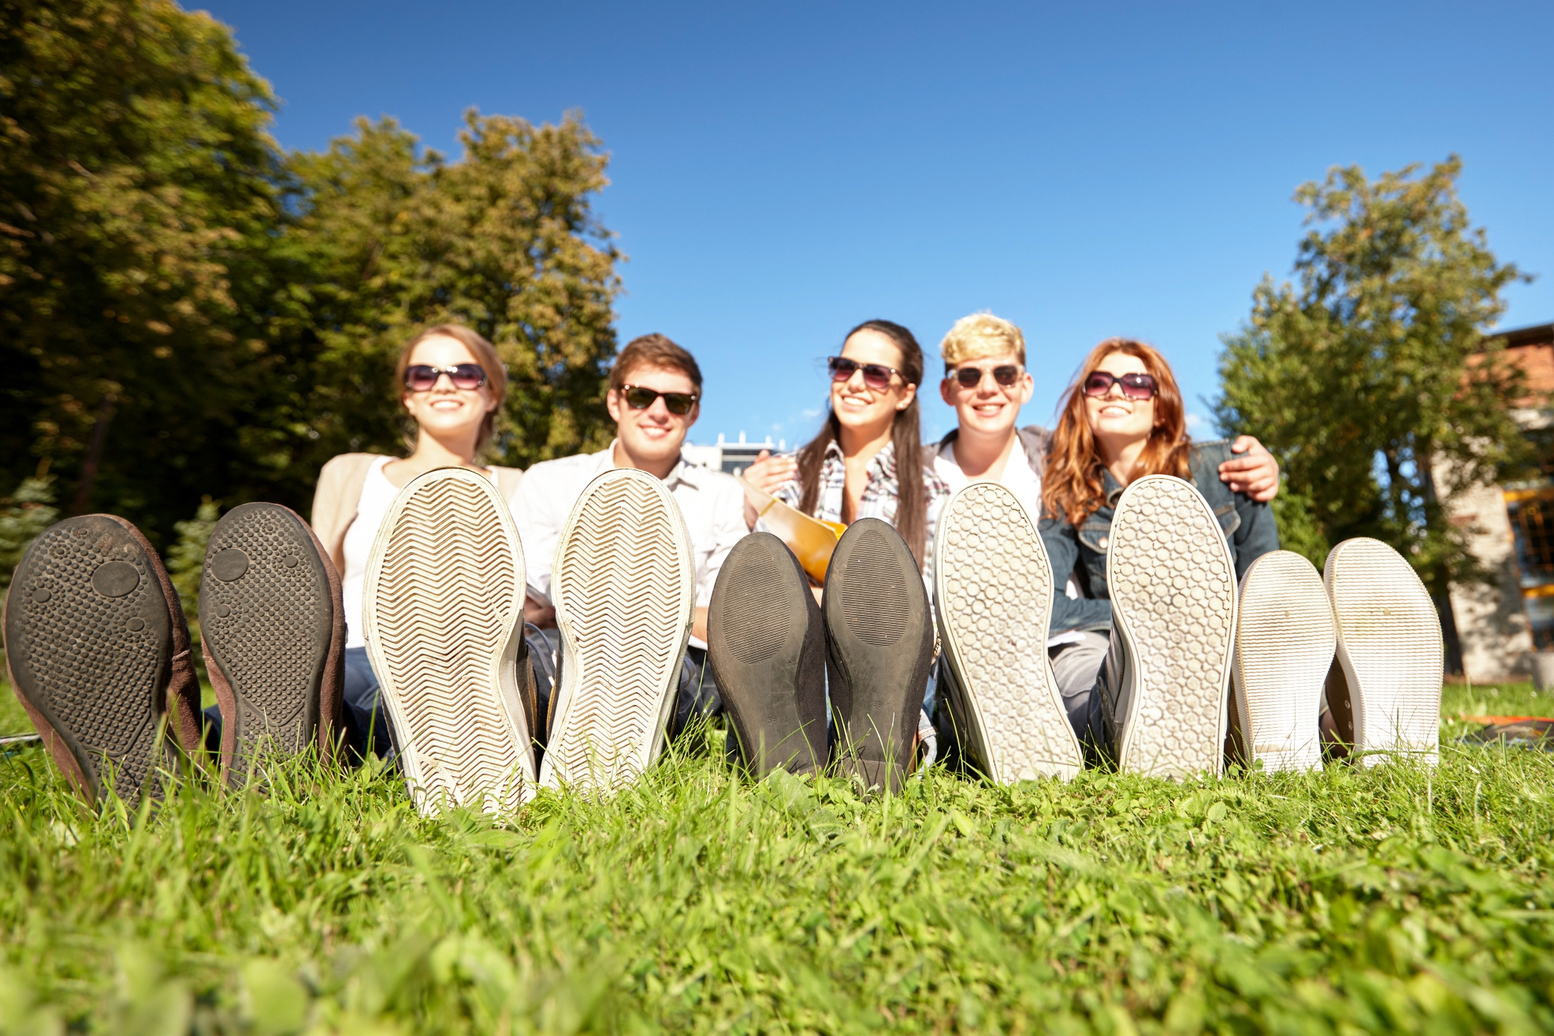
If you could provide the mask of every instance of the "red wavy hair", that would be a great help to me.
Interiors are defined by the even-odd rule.
[[[1075,527],[1105,504],[1102,475],[1104,463],[1087,418],[1083,385],[1109,355],[1121,353],[1139,358],[1156,381],[1155,422],[1139,460],[1138,478],[1150,474],[1165,474],[1187,479],[1191,476],[1187,457],[1190,438],[1186,431],[1185,410],[1180,391],[1167,361],[1153,346],[1132,339],[1110,338],[1098,344],[1090,353],[1068,391],[1048,454],[1042,485],[1043,512],[1048,516],[1065,518]]]

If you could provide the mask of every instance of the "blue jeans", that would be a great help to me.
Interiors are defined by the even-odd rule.
[[[379,708],[379,682],[373,670],[365,647],[345,648],[344,663],[345,744],[352,762],[360,762],[369,749],[380,757],[391,757],[393,750],[388,719]],[[205,724],[205,747],[213,754],[219,754],[221,741],[222,721],[219,705],[213,704],[202,711]]]

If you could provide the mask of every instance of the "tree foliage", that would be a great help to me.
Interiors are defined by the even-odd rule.
[[[403,432],[390,363],[417,327],[445,319],[469,323],[495,342],[510,370],[511,389],[497,441],[501,460],[522,465],[599,443],[604,437],[603,379],[616,345],[612,326],[618,252],[591,212],[590,197],[605,185],[606,156],[577,115],[538,128],[517,117],[468,115],[457,162],[425,150],[394,121],[364,122],[321,154],[281,153],[267,133],[275,101],[223,25],[164,0],[0,0],[0,351],[9,372],[0,422],[0,489],[13,487],[41,467],[54,475],[66,511],[112,510],[140,523],[155,542],[167,543],[207,495],[226,505],[266,498],[306,510],[319,465],[347,449],[396,450]]]
[[[1504,309],[1500,290],[1523,276],[1514,265],[1498,262],[1455,193],[1461,162],[1454,156],[1422,173],[1416,164],[1370,181],[1358,166],[1331,169],[1323,182],[1302,184],[1294,199],[1307,207],[1310,230],[1298,247],[1295,285],[1265,279],[1256,289],[1250,320],[1239,332],[1225,336],[1217,417],[1224,432],[1255,432],[1279,454],[1288,487],[1280,525],[1297,531],[1296,546],[1320,566],[1330,544],[1364,534],[1387,542],[1408,557],[1434,594],[1444,594],[1448,579],[1477,575],[1464,545],[1466,530],[1447,521],[1446,506],[1457,493],[1497,480],[1504,466],[1525,461],[1526,445],[1510,410],[1526,394],[1521,372],[1506,362],[1497,343],[1484,337]]]

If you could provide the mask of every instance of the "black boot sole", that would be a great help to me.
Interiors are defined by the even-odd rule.
[[[60,768],[95,802],[101,800],[108,777],[120,798],[134,806],[167,759],[160,723],[171,668],[172,632],[170,606],[158,575],[160,563],[130,524],[107,515],[89,515],[63,520],[38,536],[15,571],[5,606],[4,641],[13,685]]]
[[[201,636],[209,673],[222,713],[222,775],[229,785],[242,784],[261,749],[283,756],[299,754],[315,741],[320,719],[321,690],[330,653],[335,605],[325,563],[307,526],[295,512],[275,503],[248,503],[227,512],[212,530],[204,563],[199,600]]]
[[[813,773],[824,765],[827,741],[824,678],[824,636],[820,611],[797,560],[779,538],[767,533],[755,533],[739,541],[724,562],[711,599],[708,618],[709,658],[716,682],[749,770],[758,778],[780,767],[798,774]]]
[[[932,622],[927,593],[914,556],[894,528],[879,519],[867,518],[854,522],[839,542],[828,569],[823,600],[832,674],[830,694],[838,734],[832,764],[841,773],[858,778],[867,787],[897,790],[912,768],[919,714],[926,689],[933,645]]]

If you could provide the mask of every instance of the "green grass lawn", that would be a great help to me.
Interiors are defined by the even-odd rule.
[[[1179,784],[1090,771],[1076,780],[995,788],[936,770],[898,797],[865,801],[840,782],[744,781],[710,751],[672,757],[634,787],[607,800],[546,795],[506,822],[461,812],[426,821],[382,771],[328,774],[300,765],[248,793],[221,795],[190,782],[156,814],[82,808],[36,747],[0,759],[0,1031],[140,1033],[719,1031],[1297,1032],[1554,1030],[1553,755],[1454,744],[1467,726],[1447,718],[1440,768],[1334,766],[1308,776],[1244,775]],[[1554,713],[1554,701],[1523,687],[1446,689],[1447,713]],[[26,725],[7,687],[0,705],[0,732]]]

